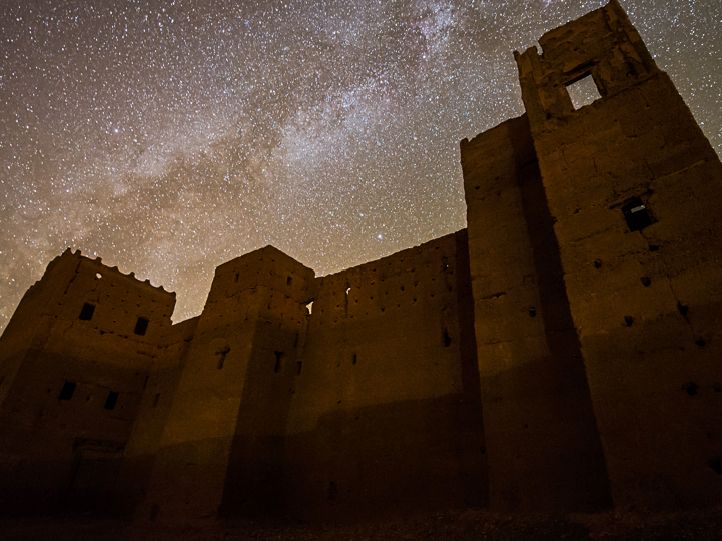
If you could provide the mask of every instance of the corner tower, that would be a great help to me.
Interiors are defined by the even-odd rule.
[[[675,508],[708,504],[722,499],[720,355],[722,351],[722,222],[722,165],[667,75],[660,71],[619,4],[615,2],[544,35],[539,41],[543,54],[533,48],[516,55],[525,107],[555,235],[558,242],[564,282],[574,325],[579,337],[615,504],[621,507]],[[575,106],[570,96],[574,85],[586,79],[600,98],[584,107]]]

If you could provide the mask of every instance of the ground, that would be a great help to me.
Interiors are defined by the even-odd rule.
[[[470,541],[484,540],[505,541],[521,539],[546,540],[722,540],[722,507],[704,511],[650,515],[641,515],[630,513],[611,513],[587,515],[504,515],[475,510],[458,511],[413,517],[391,521],[350,525],[271,525],[248,522],[198,524],[185,526],[135,525],[120,520],[83,517],[0,518],[0,529],[3,541],[26,540],[40,541],[45,540],[59,541],[91,539],[114,540],[183,541],[188,540],[249,541],[305,541],[309,540],[330,541],[409,541],[413,540],[444,541]]]

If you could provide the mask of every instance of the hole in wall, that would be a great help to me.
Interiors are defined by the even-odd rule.
[[[274,365],[274,373],[279,373],[282,367],[282,364],[283,352],[279,351],[274,351],[275,362]]]
[[[706,340],[703,338],[699,338],[695,340],[695,344],[700,348],[704,348],[706,345]]]
[[[159,402],[160,394],[161,393],[156,393],[154,397],[152,407],[155,408],[156,408]]]
[[[305,305],[307,313],[307,315],[311,315],[314,301],[312,300]]]
[[[239,275],[239,273],[235,273],[234,280],[235,283],[239,282],[240,273]]]
[[[678,301],[677,306],[678,311],[683,317],[687,318],[689,311],[689,306]]]
[[[230,351],[230,347],[228,346],[224,346],[224,347],[220,349],[215,353],[218,357],[217,370],[223,369],[225,361],[227,356]]]
[[[338,491],[336,483],[334,481],[330,481],[328,484],[327,491],[327,499],[330,501],[334,501],[336,500],[338,495]]]
[[[652,282],[650,278],[646,276],[642,276],[640,280],[643,286],[646,287],[650,287]]]
[[[595,259],[593,263],[593,264],[596,269],[600,269],[602,266],[602,261],[599,259]]]
[[[598,100],[602,97],[591,73],[587,72],[578,78],[565,84],[566,89],[575,111]]]
[[[699,386],[694,382],[689,382],[685,384],[684,383],[683,388],[688,395],[690,396],[694,396],[698,395],[699,391]]]
[[[97,280],[102,279],[102,274],[100,273],[96,273],[95,276]]]
[[[75,382],[69,381],[66,380],[61,388],[60,392],[58,396],[58,400],[67,401],[71,400],[76,389],[77,385]]]
[[[653,224],[655,221],[650,211],[643,201],[638,197],[633,197],[624,202],[622,207],[622,211],[628,227],[630,231],[640,231]]]
[[[649,244],[649,250],[653,252],[659,251],[660,247],[659,245],[653,244]]]
[[[115,391],[110,391],[107,396],[104,406],[104,410],[111,410],[115,409],[119,397],[119,393]]]
[[[533,306],[528,309],[528,313],[531,318],[536,317],[537,313],[536,307]]]
[[[291,285],[292,283],[292,277],[290,276],[288,276],[286,280],[286,285]]]
[[[624,322],[625,326],[630,327],[632,327],[635,321],[633,316],[627,316],[629,315],[625,316],[624,317]]]
[[[302,360],[301,362],[300,360],[296,362],[296,375],[300,375],[302,370]]]
[[[79,320],[91,320],[94,314],[95,309],[95,305],[90,303],[84,303],[81,309],[79,316]]]
[[[350,287],[346,287],[345,291],[345,295],[348,296],[351,289]]]
[[[443,328],[442,339],[442,343],[445,348],[446,348],[450,347],[452,343],[452,339],[449,333],[447,328]]]
[[[352,365],[356,365],[357,363],[357,355],[358,354],[354,353],[352,355]]]
[[[139,335],[145,335],[147,331],[149,323],[148,319],[144,317],[138,317],[134,330],[134,334]]]

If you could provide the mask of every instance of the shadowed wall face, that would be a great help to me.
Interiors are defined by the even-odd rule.
[[[721,499],[720,464],[722,406],[719,370],[722,299],[720,257],[722,250],[722,227],[718,218],[722,207],[722,165],[666,75],[658,70],[639,36],[615,1],[608,6],[541,37],[542,56],[534,48],[517,57],[523,94],[560,253],[571,311],[579,336],[608,467],[615,505],[623,507],[675,508],[704,505]],[[568,86],[584,76],[592,79],[602,99],[576,110],[568,94]]]
[[[308,517],[343,517],[376,516],[430,508],[483,504],[486,498],[483,429],[481,420],[466,248],[465,230],[319,280],[305,341],[289,391],[292,395],[287,441],[287,500],[291,513]]]
[[[526,116],[508,121],[470,141],[462,141],[461,152],[466,192],[470,263],[475,316],[475,329],[490,477],[490,504],[492,508],[510,511],[533,510],[591,510],[609,505],[606,475],[575,330],[571,322],[562,280],[557,247],[548,213]]]
[[[175,300],[173,295],[104,266],[99,259],[93,260],[67,251],[51,263],[42,279],[28,292],[3,336],[0,365],[11,381],[2,396],[0,411],[0,450],[3,468],[1,494],[9,496],[2,504],[6,512],[46,511],[60,507],[106,512],[114,510],[116,485],[122,457],[145,388],[149,367],[163,355],[162,337],[170,328],[170,316]],[[137,321],[146,321],[142,332],[136,332]]]

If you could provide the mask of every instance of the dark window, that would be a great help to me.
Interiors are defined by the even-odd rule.
[[[75,391],[77,386],[75,382],[65,381],[58,396],[58,400],[71,400],[72,397]]]
[[[275,360],[274,369],[274,373],[276,373],[280,372],[281,368],[281,364],[283,355],[283,352],[275,351],[274,352]]]
[[[290,276],[288,276],[286,280],[286,284],[289,285],[291,285],[292,281],[292,277]]]
[[[95,308],[95,305],[89,303],[85,303],[81,309],[79,316],[79,320],[91,320],[93,316]]]
[[[110,391],[106,399],[104,407],[107,410],[113,410],[117,404],[119,393],[114,391]]]
[[[639,197],[632,197],[623,204],[622,209],[627,224],[630,231],[639,231],[654,223],[655,221],[651,213],[647,207]]]
[[[157,407],[159,401],[160,395],[160,393],[156,393],[154,397],[153,404],[153,408]]]
[[[301,374],[302,368],[302,361],[297,361],[296,364],[296,374],[299,375]]]
[[[217,351],[216,353],[219,357],[217,367],[218,370],[223,369],[225,361],[227,355],[230,351],[230,347],[226,346],[225,347]]]
[[[449,330],[445,328],[443,329],[442,338],[442,342],[444,347],[447,348],[451,346],[452,340],[452,339],[448,331]]]
[[[135,327],[134,332],[137,335],[145,335],[149,324],[149,319],[142,317],[138,317]]]

